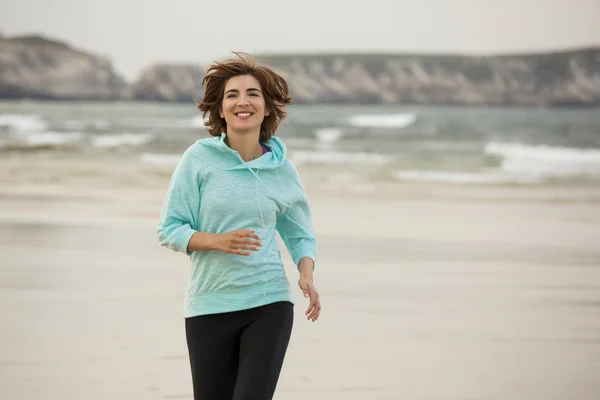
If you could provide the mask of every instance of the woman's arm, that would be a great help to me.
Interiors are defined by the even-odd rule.
[[[298,267],[301,278],[302,277],[306,280],[308,280],[313,281],[314,261],[309,257],[304,257],[300,259]]]
[[[304,297],[310,299],[309,304],[305,312],[307,320],[311,320],[314,322],[319,319],[321,308],[320,296],[314,284],[313,279],[314,261],[308,257],[304,257],[300,260],[299,265],[300,277],[298,281],[299,286],[303,293]]]
[[[203,232],[195,232],[191,237],[187,247],[187,252],[201,251],[205,251],[216,250],[216,242],[217,240],[216,235],[218,234]]]
[[[161,212],[161,216],[158,226],[158,238],[161,245],[176,251],[191,255],[191,252],[217,250],[227,253],[248,256],[252,251],[256,251],[261,247],[260,238],[251,230],[238,230],[222,234],[218,234],[198,231],[200,214],[200,189],[202,182],[202,178],[198,168],[198,161],[192,154],[191,148],[184,153],[171,178]]]
[[[223,234],[219,234],[203,232],[195,232],[190,239],[187,248],[187,252],[217,250],[227,253],[247,256],[251,255],[251,251],[257,251],[262,245],[259,236],[250,230],[238,230]]]
[[[290,164],[291,171],[286,178],[289,186],[285,188],[288,193],[293,193],[293,197],[290,208],[277,217],[276,228],[287,248],[296,266],[300,271],[300,263],[303,258],[307,258],[312,262],[303,261],[303,264],[310,265],[314,271],[317,258],[317,240],[315,231],[313,225],[310,205],[306,194],[301,184],[299,175],[295,167]],[[303,268],[310,271],[311,268],[305,267]]]
[[[189,255],[188,246],[190,239],[194,235],[199,224],[200,189],[201,179],[197,166],[197,161],[189,148],[183,155],[173,173],[164,199],[157,231],[160,245]]]
[[[299,272],[298,284],[305,297],[310,299],[309,305],[305,313],[308,320],[316,321],[320,317],[321,306],[319,294],[314,285],[313,277],[317,256],[317,240],[312,221],[310,206],[305,192],[301,184],[300,179],[295,167],[291,165],[291,174],[289,181],[292,185],[289,191],[296,194],[292,206],[277,218],[277,228]]]

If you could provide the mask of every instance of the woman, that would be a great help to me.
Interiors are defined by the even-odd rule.
[[[296,169],[286,157],[286,146],[274,134],[280,122],[286,115],[284,107],[292,103],[286,81],[266,66],[258,66],[247,54],[235,53],[239,58],[211,65],[203,81],[206,91],[202,101],[197,101],[199,110],[204,114],[206,128],[213,137],[199,140],[185,151],[171,178],[161,214],[158,230],[160,245],[189,255],[192,268],[184,309],[186,336],[190,360],[195,399],[272,399],[288,345],[293,323],[293,299],[276,240],[276,231],[280,235],[299,271],[298,285],[310,302],[305,314],[308,320],[315,321],[319,318],[321,307],[318,293],[313,283],[313,277],[317,248],[309,204]]]

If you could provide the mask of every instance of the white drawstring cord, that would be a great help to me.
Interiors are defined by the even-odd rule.
[[[266,231],[266,229],[264,217],[262,210],[261,203],[259,195],[258,181],[260,180],[258,174],[258,170],[253,174],[255,174],[256,192],[256,198],[261,218],[262,226],[264,231]],[[268,278],[271,268],[271,261],[269,256],[268,258],[268,269],[267,273],[265,277],[265,284],[263,292],[263,297],[266,297],[266,291],[269,279]],[[253,172],[254,172],[251,168],[249,169]],[[263,261],[264,259],[264,254],[263,256]],[[269,246],[267,247],[270,247],[270,243]]]

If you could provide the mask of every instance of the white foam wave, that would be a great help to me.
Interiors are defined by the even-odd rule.
[[[125,118],[118,121],[120,125],[138,128],[151,128],[156,129],[160,128],[177,129],[204,128],[204,120],[201,115],[187,118],[140,118],[136,119],[130,118]]]
[[[197,115],[199,116],[192,117],[190,121],[189,119],[189,123],[191,123],[191,126],[200,128],[204,128],[204,124],[205,120],[202,115]]]
[[[108,129],[112,125],[110,121],[104,120],[69,120],[65,121],[63,125],[65,129],[71,130],[72,129],[76,129],[83,130],[88,128],[99,129]]]
[[[580,175],[600,175],[600,149],[581,149],[540,145],[534,146],[517,143],[511,143],[489,142],[484,149],[485,153],[501,158],[501,170],[506,173],[517,174],[531,174],[549,177],[564,177]]]
[[[151,141],[155,137],[151,134],[140,134],[122,133],[124,134],[105,135],[95,136],[92,140],[93,146],[101,148],[115,148],[127,146],[133,147],[145,144]]]
[[[338,128],[323,128],[315,130],[315,135],[318,141],[323,144],[331,144],[337,142],[343,135],[343,131]]]
[[[23,141],[32,145],[38,145],[42,146],[51,145],[63,145],[71,143],[76,142],[82,139],[83,135],[81,132],[59,132],[47,131],[47,132],[31,134],[23,137]]]
[[[294,163],[298,165],[303,164],[352,164],[375,165],[382,165],[388,163],[392,160],[391,156],[376,154],[355,152],[355,153],[328,151],[310,151],[298,150],[290,153],[290,157]]]
[[[12,131],[16,131],[17,133],[38,132],[44,132],[47,128],[47,124],[39,115],[23,114],[0,114],[0,128],[7,128]]]
[[[145,153],[140,156],[140,161],[145,164],[164,167],[175,167],[179,162],[181,158],[181,154],[165,154],[149,153]]]
[[[0,148],[18,150],[26,150],[49,148],[67,147],[80,142],[84,135],[79,132],[61,132],[45,131],[47,132],[36,133],[32,133],[15,138],[6,140],[0,143]]]
[[[405,113],[401,114],[365,114],[352,116],[349,121],[351,125],[358,127],[371,127],[402,128],[413,124],[417,118],[416,114],[412,113]]]
[[[522,175],[508,174],[501,172],[484,172],[478,173],[458,172],[436,171],[402,170],[404,171],[395,171],[393,174],[396,179],[404,181],[457,184],[481,185],[492,184],[506,184],[510,183],[517,184],[531,184],[538,183],[543,179],[539,176],[533,175]]]
[[[484,149],[486,154],[501,158],[501,162],[498,169],[476,172],[427,171],[411,170],[395,171],[393,175],[397,179],[405,181],[432,182],[437,183],[482,185],[489,184],[534,184],[557,178],[567,178],[575,176],[593,176],[600,175],[600,149],[580,149],[537,145],[539,146],[534,146],[517,143],[511,143],[489,142]]]

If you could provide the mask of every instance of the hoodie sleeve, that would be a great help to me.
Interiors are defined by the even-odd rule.
[[[198,226],[198,222],[200,199],[200,175],[195,160],[189,148],[183,155],[172,176],[163,203],[158,228],[158,237],[160,245],[185,254],[190,255],[187,248],[191,236],[195,233]]]
[[[296,266],[298,266],[300,259],[304,257],[308,257],[312,259],[316,268],[317,256],[317,241],[312,221],[310,205],[304,189],[301,184],[300,178],[295,167],[290,163],[291,169],[291,173],[286,176],[288,192],[292,193],[292,201],[288,209],[277,217],[276,227]]]

